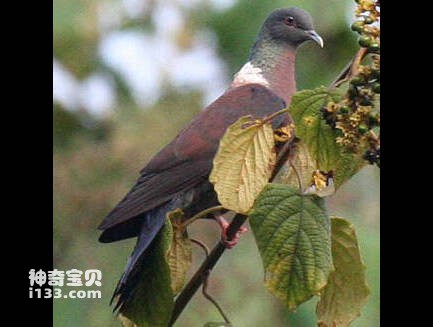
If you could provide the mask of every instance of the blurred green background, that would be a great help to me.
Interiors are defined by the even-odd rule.
[[[250,47],[262,22],[269,12],[278,7],[298,6],[309,11],[315,19],[316,30],[324,37],[325,48],[321,49],[311,42],[301,47],[297,60],[297,80],[299,90],[329,84],[357,49],[356,36],[349,28],[353,15],[354,2],[346,0],[265,1],[223,0],[54,0],[53,99],[54,127],[54,267],[61,270],[78,269],[99,269],[103,272],[102,299],[55,299],[54,304],[54,325],[63,327],[90,326],[120,326],[108,305],[113,290],[134,244],[134,239],[108,244],[98,244],[97,225],[132,185],[139,171],[155,152],[171,140],[190,119],[224,90],[233,75],[247,59]],[[212,274],[210,291],[223,307],[235,326],[315,326],[315,298],[302,306],[290,315],[280,302],[267,293],[262,284],[263,274],[259,255],[250,231],[243,236],[239,245],[225,254]],[[366,265],[371,295],[359,318],[352,326],[379,327],[379,172],[377,168],[367,166],[328,200],[329,212],[349,219],[355,224]],[[175,326],[201,326],[208,321],[222,321],[214,307],[198,293]],[[210,222],[197,222],[191,232],[213,246],[219,236],[216,226]],[[195,265],[203,258],[199,250],[194,249]]]

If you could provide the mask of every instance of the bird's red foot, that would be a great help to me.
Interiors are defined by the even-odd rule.
[[[227,235],[227,231],[229,224],[224,218],[223,216],[217,215],[215,218],[222,230],[221,233],[221,243],[228,249],[232,249],[238,242],[240,238],[241,234],[242,234],[248,231],[248,227],[240,227],[240,229],[236,233],[233,239],[229,240],[228,239]]]

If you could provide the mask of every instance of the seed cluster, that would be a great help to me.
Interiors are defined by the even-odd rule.
[[[380,29],[378,24],[380,19],[380,4],[378,0],[356,0],[357,4],[356,15],[357,19],[352,25],[352,29],[360,34],[359,41],[359,45],[366,49],[366,53],[368,57],[364,59],[365,64],[359,64],[351,78],[347,92],[343,99],[339,103],[330,102],[322,110],[324,118],[329,125],[336,130],[337,136],[336,142],[343,146],[346,151],[353,153],[359,153],[359,151],[364,151],[363,157],[371,164],[376,164],[380,167],[380,141],[374,130],[380,126],[380,114],[375,107],[375,101],[380,91]]]
[[[380,2],[377,0],[356,0],[358,5],[355,11],[356,18],[357,20],[353,23],[351,27],[353,31],[357,32],[360,36],[358,42],[361,47],[367,48],[370,53],[380,53],[380,29],[378,25],[380,18]]]

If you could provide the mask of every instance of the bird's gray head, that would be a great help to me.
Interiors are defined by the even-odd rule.
[[[262,26],[261,37],[273,39],[271,40],[284,43],[296,47],[306,41],[311,40],[315,41],[323,48],[323,39],[314,31],[312,19],[309,13],[301,9],[293,7],[294,8],[285,8],[277,9],[269,15]]]

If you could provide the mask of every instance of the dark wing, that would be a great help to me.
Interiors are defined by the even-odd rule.
[[[261,118],[285,107],[285,102],[264,86],[257,84],[250,84],[230,89],[226,92],[197,116],[193,120],[172,142],[165,147],[142,169],[141,174],[136,184],[124,198],[108,215],[98,228],[104,230],[131,219],[170,200],[176,194],[190,189],[206,180],[211,171],[213,158],[217,150],[220,139],[227,128],[242,116],[251,115],[256,118]],[[282,116],[274,125],[281,125],[284,119]]]

